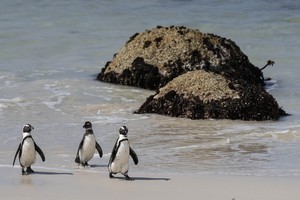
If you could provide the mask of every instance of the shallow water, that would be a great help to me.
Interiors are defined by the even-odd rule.
[[[182,0],[154,1],[88,1],[28,1],[8,0],[2,2],[0,9],[0,95],[0,124],[1,128],[0,139],[0,166],[11,165],[15,151],[21,139],[22,124],[31,123],[34,127],[33,136],[46,155],[46,163],[37,158],[36,168],[76,170],[74,161],[77,148],[84,131],[82,125],[87,119],[93,123],[96,136],[106,155],[100,160],[96,154],[90,163],[93,167],[89,171],[107,173],[106,166],[120,126],[125,124],[129,129],[129,137],[132,146],[139,156],[140,162],[138,166],[131,165],[130,171],[146,173],[203,174],[272,175],[276,176],[289,175],[300,176],[300,111],[299,107],[300,87],[298,56],[300,55],[300,3],[293,1],[251,1],[246,2],[237,0],[227,1],[186,1]],[[104,83],[94,80],[101,69],[133,34],[157,26],[181,25],[207,32],[211,32],[235,41],[253,64],[261,67],[270,59],[275,61],[275,65],[264,70],[264,76],[274,78],[268,89],[278,102],[291,116],[283,118],[278,121],[252,122],[221,120],[199,120],[179,119],[156,115],[136,115],[132,113],[154,92],[135,88]]]

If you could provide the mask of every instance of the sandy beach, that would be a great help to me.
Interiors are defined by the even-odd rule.
[[[291,0],[279,1],[262,0],[242,1],[201,1],[171,0],[166,1],[132,0],[125,1],[71,0],[48,1],[26,0],[3,0],[0,7],[1,18],[0,41],[0,128],[0,200],[146,200],[183,200],[300,200],[300,77],[299,57],[300,53],[300,1]],[[215,70],[223,68],[230,51],[225,51],[228,44],[225,38],[234,42],[245,55],[238,58],[235,62],[241,62],[246,58],[260,69],[270,60],[275,62],[274,66],[269,66],[263,70],[267,90],[290,116],[284,117],[276,121],[206,120],[191,120],[154,114],[132,114],[157,91],[97,81],[98,74],[121,51],[125,44],[131,42],[137,35],[158,26],[169,27],[173,25],[196,29],[207,35],[215,35],[223,38],[220,45],[208,45],[206,55],[197,50],[191,54],[191,65],[181,58],[158,62],[158,66],[167,65],[168,69],[160,72],[164,74],[172,70],[192,67]],[[139,157],[139,164],[135,166],[130,157],[130,175],[135,181],[126,181],[120,174],[117,179],[109,179],[107,165],[114,145],[119,133],[119,128],[124,125],[128,127],[130,144]],[[22,177],[18,159],[12,168],[14,155],[22,138],[22,127],[28,123],[35,127],[32,136],[47,157],[44,163],[37,154],[37,162],[32,166],[36,173]],[[87,120],[93,123],[94,134],[104,153],[101,159],[97,154],[89,163],[95,165],[90,168],[77,169],[74,161],[78,146],[84,133],[83,124]],[[168,54],[172,58],[172,47],[177,41],[155,35],[143,44],[144,50],[151,46],[162,47],[164,38]],[[143,73],[151,69],[150,60],[160,60],[155,56],[158,52],[152,50],[138,65],[136,71]],[[177,32],[179,37],[193,45],[193,41],[183,35],[182,30]],[[238,80],[230,88],[240,88],[241,84]],[[180,49],[188,54],[189,46]],[[208,55],[212,55],[212,61],[205,61]],[[203,38],[205,43],[211,43],[207,38]],[[155,68],[148,74],[156,74]],[[146,76],[157,80],[158,76]],[[124,62],[131,57],[124,57]],[[145,70],[139,69],[145,65]]]
[[[44,169],[35,169],[36,173],[26,176],[21,176],[19,167],[1,167],[0,172],[1,178],[0,183],[1,199],[9,199],[11,200],[24,199],[36,200],[41,199],[45,200],[49,199],[59,199],[70,200],[91,198],[112,199],[174,199],[172,200],[187,199],[238,200],[284,200],[282,199],[295,200],[300,199],[300,190],[298,189],[300,184],[300,177],[264,177],[242,176],[204,175],[191,176],[189,175],[155,175],[147,174],[147,175],[131,173],[132,178],[136,179],[133,181],[126,181],[121,177],[114,179],[109,179],[107,173],[101,168],[102,172],[98,173],[92,172],[88,169],[68,171],[63,171]]]

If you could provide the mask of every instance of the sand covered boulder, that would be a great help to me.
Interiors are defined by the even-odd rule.
[[[232,81],[216,73],[206,72],[202,70],[196,70],[198,71],[188,72],[174,79],[162,88],[154,95],[150,96],[142,106],[134,113],[154,113],[176,117],[181,117],[195,119],[207,119],[211,118],[218,119],[231,119],[254,120],[275,120],[286,114],[278,105],[275,99],[260,85],[253,85],[242,83]]]
[[[198,30],[189,29],[185,27],[159,27],[140,33],[134,34],[129,40],[113,58],[112,61],[107,62],[105,66],[99,74],[97,78],[102,81],[107,82],[133,86],[155,90],[165,85],[174,78],[189,71],[197,70],[201,69],[223,75],[229,79],[240,80],[253,84],[263,85],[263,75],[261,71],[249,62],[248,58],[233,41],[213,34],[203,33]]]

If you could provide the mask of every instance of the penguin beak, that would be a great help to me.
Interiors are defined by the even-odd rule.
[[[30,127],[33,131],[34,127],[33,126],[29,124]]]
[[[85,129],[89,128],[92,128],[92,124],[89,122],[85,122],[85,125],[84,123],[83,128],[87,128]]]
[[[83,124],[83,128],[88,128],[89,126],[85,124],[84,126]]]

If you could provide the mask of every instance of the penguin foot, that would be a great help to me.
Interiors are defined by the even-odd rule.
[[[28,172],[25,171],[23,167],[22,169],[22,175],[28,175]]]
[[[27,167],[26,171],[29,175],[29,173],[34,173],[34,172],[31,167]]]
[[[89,166],[88,162],[83,163],[81,164],[85,169],[85,167],[89,167]]]
[[[111,174],[113,173],[109,173],[109,178],[116,178]]]
[[[128,174],[124,174],[126,180],[131,181],[135,180],[134,179],[128,176]]]

